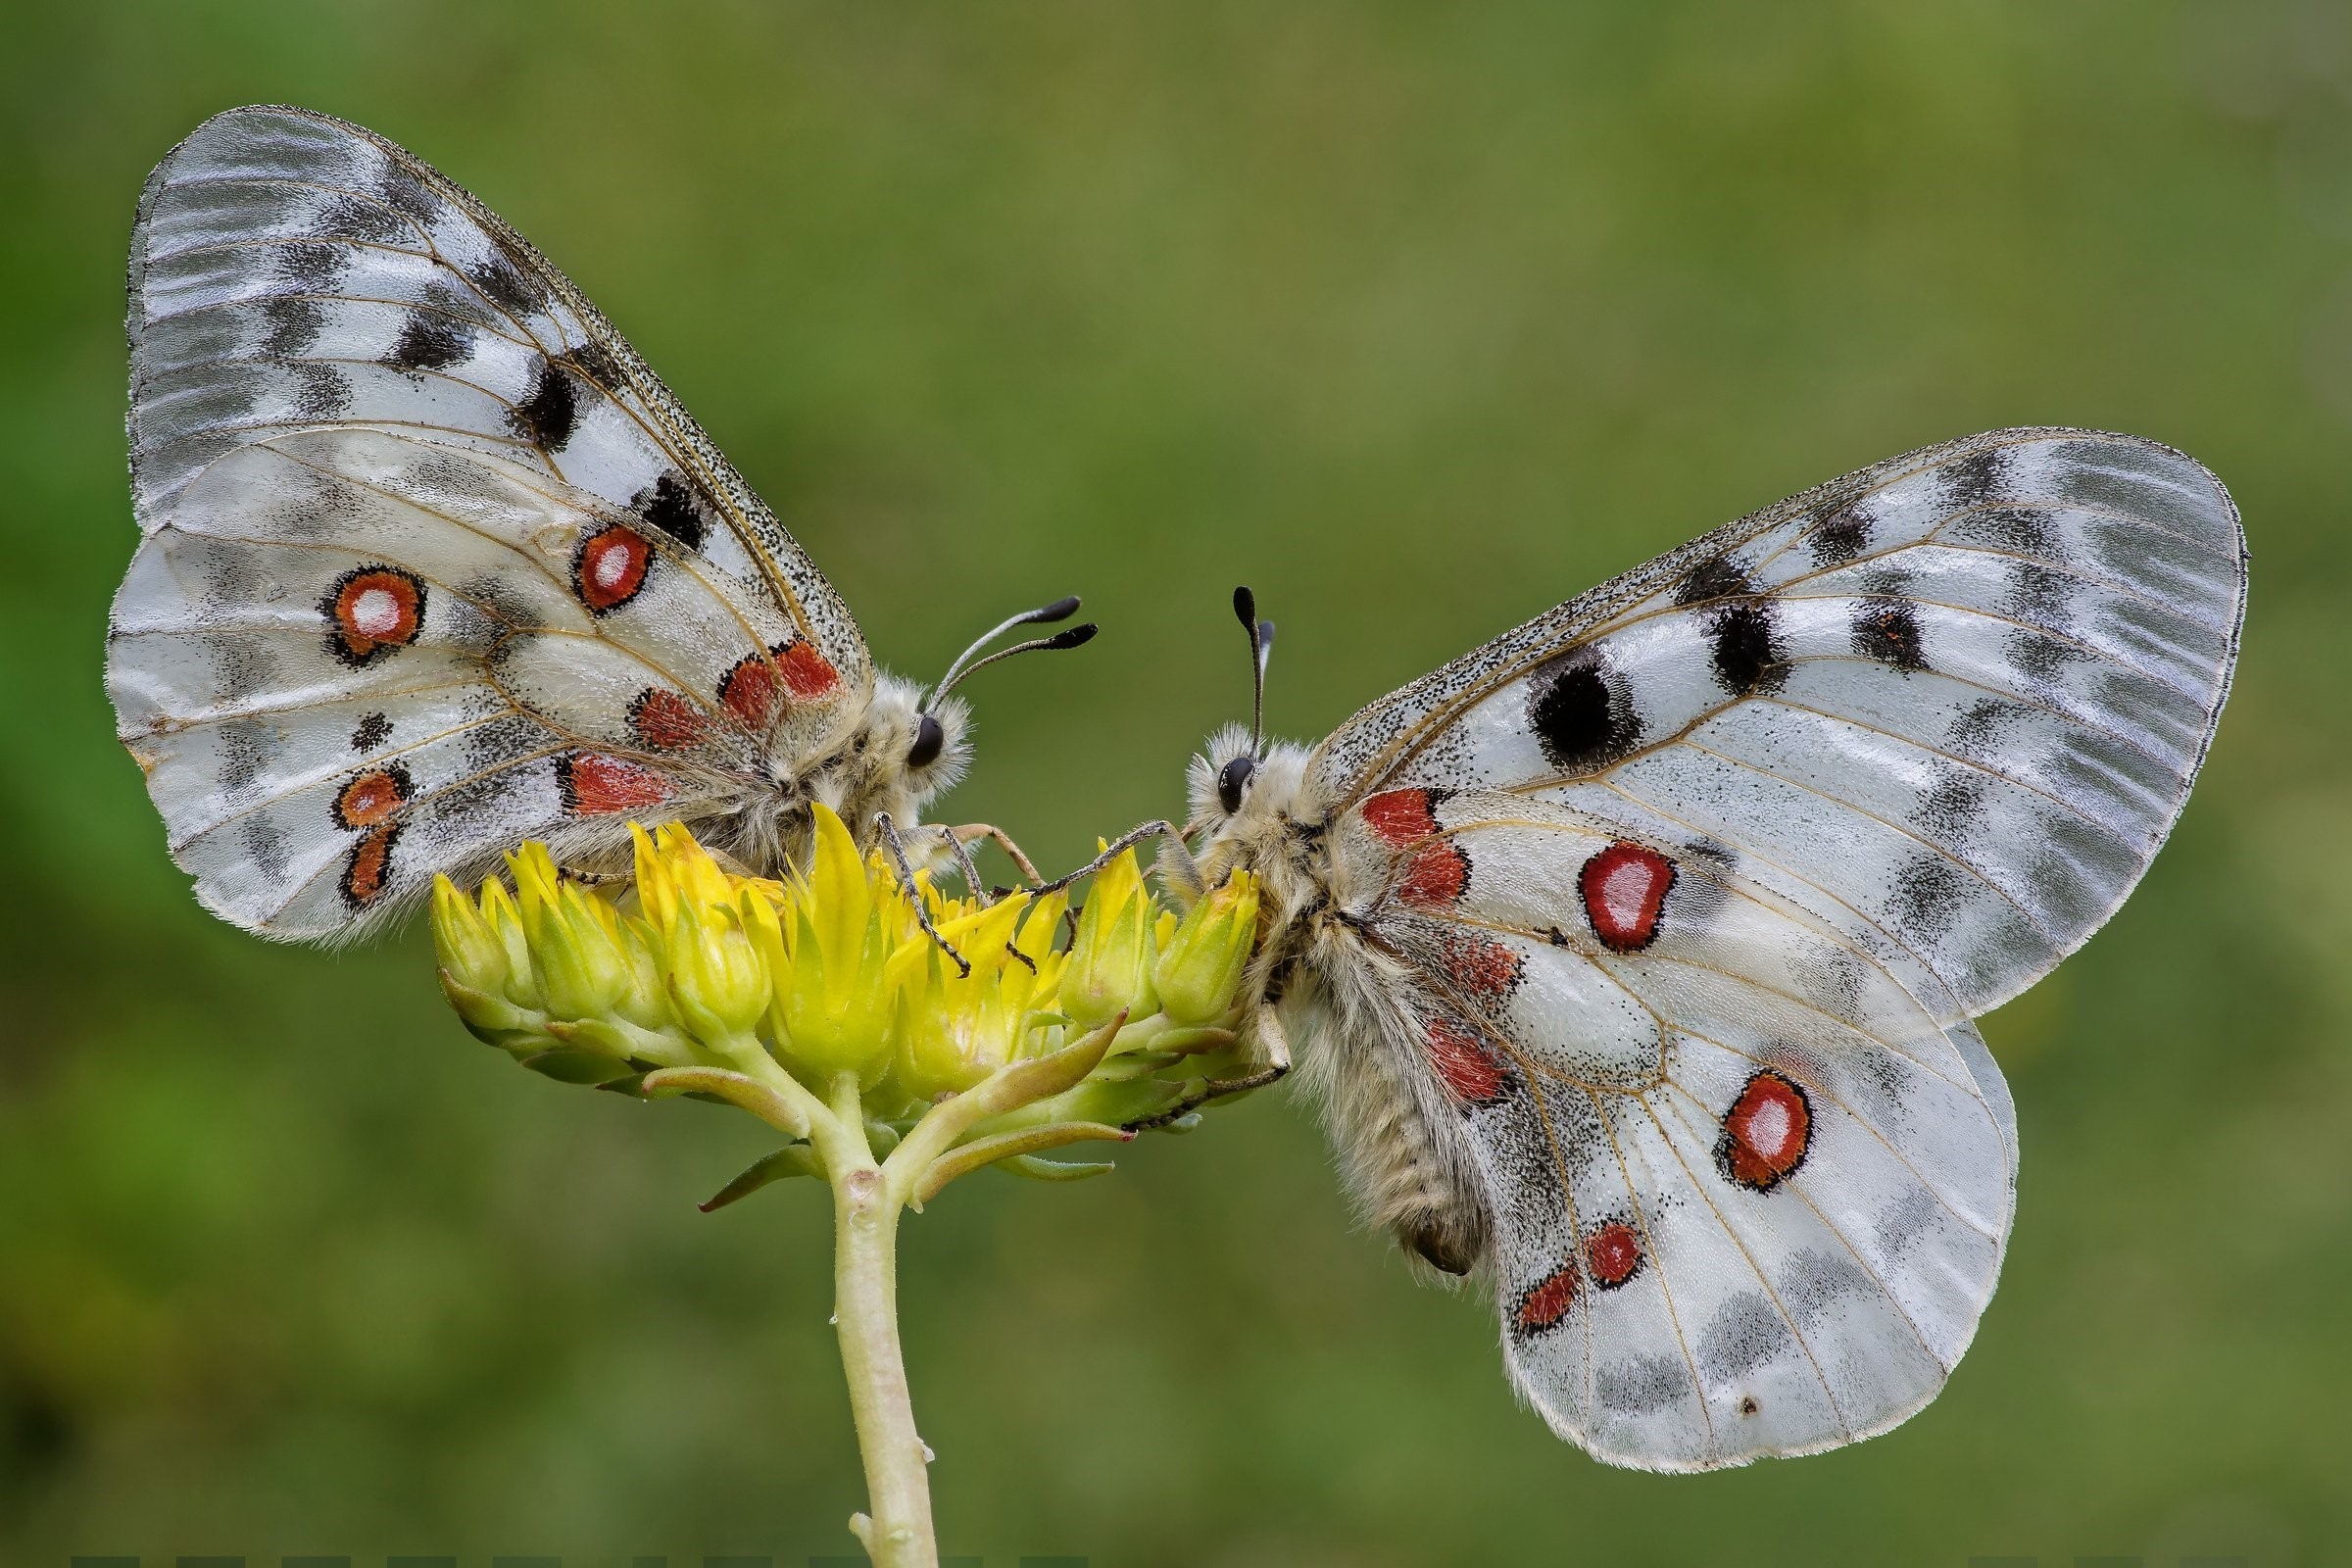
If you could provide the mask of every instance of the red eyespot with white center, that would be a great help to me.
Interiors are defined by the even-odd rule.
[[[1809,1100],[1802,1088],[1777,1071],[1763,1068],[1750,1077],[1723,1117],[1723,1132],[1715,1152],[1718,1167],[1730,1181],[1758,1192],[1771,1191],[1800,1166],[1808,1151],[1812,1127]]]
[[[1513,1310],[1513,1324],[1520,1336],[1530,1336],[1556,1327],[1567,1319],[1577,1299],[1581,1286],[1578,1265],[1572,1260],[1523,1293]]]
[[[1617,1289],[1630,1281],[1640,1269],[1643,1256],[1640,1232],[1625,1223],[1612,1221],[1596,1226],[1586,1240],[1586,1260],[1594,1282],[1603,1290]]]
[[[673,794],[671,781],[660,772],[597,753],[574,753],[558,759],[557,776],[564,807],[570,814],[586,816],[621,813],[660,806]]]
[[[1464,1105],[1488,1104],[1498,1098],[1509,1075],[1505,1067],[1476,1035],[1447,1018],[1440,1017],[1429,1020],[1425,1032],[1427,1054],[1433,1067],[1452,1098]]]
[[[628,603],[644,588],[652,561],[652,549],[644,537],[625,525],[611,524],[586,537],[574,558],[573,584],[577,597],[593,612],[602,615]]]
[[[328,645],[338,658],[350,664],[365,665],[395,649],[414,643],[420,630],[426,603],[426,587],[421,577],[391,565],[368,565],[347,573],[337,580],[319,608],[328,622]]]
[[[1632,842],[1617,841],[1591,858],[1582,868],[1578,885],[1592,930],[1604,946],[1617,953],[1640,952],[1655,940],[1665,901],[1677,875],[1673,862],[1658,853]]]
[[[404,765],[395,763],[359,774],[339,791],[333,804],[333,813],[339,825],[348,829],[371,827],[388,819],[406,803],[411,792],[411,779]]]

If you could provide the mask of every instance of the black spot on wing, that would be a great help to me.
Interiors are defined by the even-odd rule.
[[[301,296],[274,296],[259,301],[259,312],[266,330],[257,348],[264,357],[294,360],[308,351],[317,338],[324,323],[324,312],[319,302]]]
[[[1913,822],[1937,843],[1954,849],[1965,846],[1982,821],[1981,811],[1988,786],[1984,775],[1950,764],[1940,765],[1937,779],[1913,812]]]
[[[2072,607],[2084,586],[2080,579],[2034,561],[2008,562],[2008,580],[2000,608],[2012,618],[2032,624],[2061,628],[2069,624]]]
[[[1790,1327],[1778,1309],[1759,1292],[1741,1292],[1729,1297],[1699,1335],[1695,1348],[1701,1374],[1710,1382],[1730,1383],[1777,1358],[1790,1346]]]
[[[543,361],[531,395],[509,414],[510,422],[517,435],[551,453],[562,448],[573,432],[579,413],[574,384],[560,366]]]
[[[1870,543],[1874,518],[1865,501],[1848,491],[1844,496],[1825,503],[1819,522],[1811,529],[1806,541],[1816,568],[1826,569],[1847,563],[1864,553]]]
[[[390,739],[393,726],[385,713],[378,711],[365,714],[356,726],[351,739],[352,750],[364,752],[372,750]]]
[[[1628,698],[1597,647],[1572,650],[1538,669],[1532,680],[1527,723],[1547,760],[1564,773],[1592,770],[1627,754],[1640,740],[1641,725]]]
[[[464,324],[433,313],[410,313],[383,363],[398,368],[413,371],[437,370],[466,360],[471,349],[471,330]]]
[[[1909,937],[1931,942],[1940,939],[1952,927],[1976,884],[1955,862],[1937,855],[1924,852],[1907,862],[1897,871],[1887,909],[1899,929]]]
[[[492,305],[511,316],[522,316],[540,311],[545,305],[540,293],[518,268],[504,253],[494,253],[465,269],[465,275]]]
[[[2012,507],[1987,509],[1966,519],[1965,527],[1956,531],[2002,549],[2046,559],[2054,557],[2058,548],[2057,533],[2051,514],[2046,511]]]
[[[270,753],[271,736],[261,723],[249,719],[238,719],[222,725],[220,732],[220,764],[218,780],[220,793],[231,803],[240,803],[252,794]]]
[[[273,270],[277,276],[300,290],[317,293],[329,292],[341,281],[352,262],[354,253],[349,245],[333,241],[297,241],[280,244]]]
[[[693,490],[674,474],[664,473],[633,500],[632,507],[638,516],[690,550],[699,550],[707,530],[707,524]]]
[[[324,420],[340,417],[348,412],[351,399],[350,383],[336,367],[318,362],[298,361],[285,367],[292,382],[293,412],[302,419]]]
[[[1677,591],[1676,603],[1687,606],[1723,598],[1744,596],[1754,592],[1751,583],[1740,567],[1727,557],[1715,557],[1689,573]]]
[[[568,356],[570,362],[583,377],[609,394],[618,393],[626,382],[617,360],[603,344],[591,342],[572,350]]]
[[[1999,446],[1986,446],[1948,465],[1942,474],[1943,502],[1947,513],[1971,512],[1989,506],[2005,487],[2007,449]]]
[[[394,168],[377,181],[371,193],[375,199],[418,224],[429,225],[441,213],[441,203],[414,177]]]
[[[1852,646],[1857,653],[1907,672],[1927,669],[1922,627],[1913,605],[1900,599],[1879,597],[1858,601],[1852,624]]]
[[[314,232],[379,244],[391,244],[414,240],[414,233],[399,214],[358,195],[346,193],[337,196],[320,209],[312,226]]]
[[[1722,605],[1707,611],[1712,661],[1718,681],[1733,695],[1743,697],[1776,690],[1787,680],[1786,653],[1776,630],[1774,604],[1767,599],[1746,599]]]

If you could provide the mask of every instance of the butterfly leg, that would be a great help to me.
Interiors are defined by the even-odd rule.
[[[874,819],[884,844],[901,879],[902,891],[911,904],[920,927],[936,946],[956,963],[961,976],[970,975],[971,965],[936,929],[923,903],[919,888],[895,824],[887,812],[877,812]]]
[[[1202,1080],[1200,1087],[1158,1114],[1123,1125],[1130,1131],[1143,1131],[1164,1126],[1184,1117],[1204,1103],[1270,1085],[1286,1077],[1293,1066],[1287,1037],[1271,1004],[1261,1004],[1250,1013],[1249,1035],[1264,1058],[1264,1066],[1237,1078]]]
[[[1094,858],[1073,871],[1034,889],[1040,896],[1062,890],[1082,878],[1094,874],[1122,854],[1155,836],[1163,839],[1160,864],[1197,896],[1202,887],[1202,877],[1182,838],[1181,829],[1163,819],[1141,824],[1113,841]]]
[[[959,847],[985,838],[995,842],[1014,862],[1024,877],[1033,887],[1043,881],[1042,875],[1030,859],[1004,831],[993,824],[964,824],[950,830]]]
[[[980,879],[977,866],[963,840],[955,829],[931,823],[930,828],[942,836],[953,855],[969,893],[976,900],[984,899],[986,894]]]

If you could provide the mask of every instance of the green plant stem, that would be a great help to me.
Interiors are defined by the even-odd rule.
[[[937,1560],[927,1472],[928,1453],[916,1431],[897,1324],[895,1248],[900,1206],[870,1153],[859,1163],[834,1171],[836,1321],[839,1344],[867,1482],[871,1517],[854,1515],[852,1525],[877,1568],[936,1568]]]

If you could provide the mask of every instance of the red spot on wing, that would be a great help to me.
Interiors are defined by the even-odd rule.
[[[1522,1294],[1514,1311],[1515,1325],[1521,1334],[1533,1334],[1555,1327],[1567,1317],[1576,1300],[1580,1283],[1577,1264],[1571,1261]]]
[[[390,876],[390,854],[402,827],[396,823],[385,823],[370,829],[352,850],[340,885],[344,898],[355,907],[365,906],[380,895]]]
[[[340,659],[351,664],[366,664],[390,650],[413,643],[420,631],[426,601],[426,586],[417,575],[390,565],[369,565],[347,573],[336,581],[319,609],[329,621],[328,644]]]
[[[1639,1269],[1643,1256],[1639,1233],[1624,1223],[1611,1221],[1596,1227],[1586,1240],[1587,1262],[1595,1281],[1603,1289],[1615,1289],[1627,1283]]]
[[[600,615],[626,604],[642,590],[650,568],[653,551],[644,537],[623,524],[611,524],[584,539],[574,561],[574,589],[582,604]]]
[[[1467,856],[1449,839],[1429,839],[1409,854],[1397,890],[1398,898],[1408,906],[1424,908],[1442,907],[1458,901],[1468,886],[1470,867]]]
[[[1673,862],[1660,854],[1635,843],[1619,840],[1589,858],[1580,872],[1580,891],[1592,928],[1603,945],[1615,952],[1628,953],[1646,948],[1656,937],[1660,913],[1676,875]]]
[[[773,646],[766,655],[749,655],[730,668],[718,686],[721,705],[746,728],[763,731],[773,720],[783,701],[816,702],[840,686],[839,672],[806,639]]]
[[[408,800],[412,784],[405,767],[395,763],[362,773],[345,785],[335,798],[333,811],[339,825],[351,829],[370,827],[385,821]]]
[[[631,811],[660,805],[672,794],[671,780],[660,772],[598,753],[576,753],[558,759],[558,781],[565,810],[575,815],[598,815]]]
[[[1428,1056],[1440,1079],[1457,1102],[1472,1105],[1490,1102],[1498,1097],[1507,1078],[1507,1070],[1474,1034],[1444,1017],[1430,1019],[1425,1032]]]
[[[808,640],[797,640],[775,652],[776,666],[786,691],[793,699],[804,702],[815,701],[834,691],[840,685],[840,676],[834,666]]]
[[[1365,801],[1361,808],[1362,817],[1375,836],[1392,847],[1401,848],[1441,831],[1434,808],[1444,799],[1442,794],[1423,789],[1400,789],[1376,794]]]
[[[752,655],[738,662],[721,679],[719,693],[720,703],[743,727],[762,731],[773,718],[778,705],[776,667],[767,656]]]
[[[1449,934],[1442,940],[1446,972],[1471,1000],[1491,1005],[1504,1001],[1522,976],[1522,956],[1503,945],[1489,939]]]
[[[633,731],[640,743],[650,750],[669,751],[693,747],[708,736],[712,722],[708,712],[676,692],[650,686],[631,702],[628,717]]]
[[[1715,1152],[1719,1169],[1733,1182],[1759,1191],[1772,1189],[1800,1166],[1809,1147],[1811,1124],[1809,1101],[1801,1087],[1775,1071],[1764,1068],[1750,1077],[1722,1119],[1724,1130]]]

